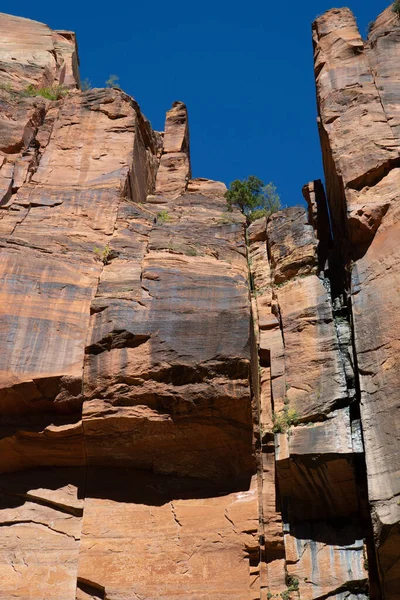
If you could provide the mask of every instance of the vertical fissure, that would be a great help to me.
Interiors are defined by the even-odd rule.
[[[331,300],[333,317],[338,344],[338,349],[344,372],[347,390],[347,400],[349,408],[353,450],[353,460],[360,517],[367,553],[364,562],[368,572],[368,596],[373,600],[381,600],[382,596],[380,590],[376,557],[375,553],[372,523],[368,502],[368,486],[360,408],[361,398],[359,370],[358,370],[350,289],[350,275],[351,263],[345,261],[334,230],[332,230],[332,245],[328,253],[324,270],[321,274],[324,278],[324,284],[329,293]],[[329,220],[331,216],[329,202],[326,206]],[[318,245],[318,252],[323,251],[323,245]]]

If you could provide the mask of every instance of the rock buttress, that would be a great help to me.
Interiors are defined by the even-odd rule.
[[[1,56],[1,163],[0,244],[2,260],[2,355],[0,367],[1,451],[1,597],[56,599],[106,598],[110,600],[150,597],[170,599],[184,593],[200,599],[257,600],[260,596],[258,576],[258,507],[253,444],[250,378],[250,305],[243,217],[238,213],[226,214],[225,185],[205,179],[190,179],[189,139],[186,107],[177,102],[168,113],[164,135],[153,131],[134,100],[116,88],[80,91],[75,41],[71,32],[52,32],[46,25],[3,15],[0,24],[8,32]],[[59,101],[30,95],[35,88],[63,86]]]
[[[350,597],[367,598],[367,581],[364,513],[358,497],[357,465],[362,448],[359,421],[353,417],[350,408],[355,393],[346,376],[346,352],[351,350],[342,347],[331,298],[329,281],[319,269],[318,246],[314,231],[315,219],[310,221],[304,208],[293,207],[254,223],[248,228],[249,262],[252,274],[252,288],[255,335],[254,354],[259,383],[256,395],[259,413],[258,476],[260,499],[260,525],[263,542],[263,577],[261,584],[265,597],[316,598],[343,598],[342,594]],[[320,188],[316,181],[310,190],[310,195]]]
[[[398,120],[400,101],[398,90],[398,57],[400,52],[399,19],[390,7],[377,18],[366,42],[361,39],[352,14],[348,9],[333,10],[318,18],[313,27],[319,121],[323,152],[328,200],[335,246],[331,261],[334,295],[342,295],[352,312],[356,361],[356,376],[366,461],[369,500],[374,528],[378,564],[384,599],[400,598],[399,534],[400,502],[399,443],[400,439],[399,422],[394,416],[399,408],[399,291],[400,287],[398,238],[399,226],[399,199],[400,153]]]

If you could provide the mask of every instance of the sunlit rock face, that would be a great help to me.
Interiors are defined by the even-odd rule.
[[[399,407],[399,286],[399,186],[400,160],[399,117],[400,103],[399,86],[400,24],[398,17],[389,6],[376,20],[366,42],[360,38],[353,15],[346,9],[329,11],[314,23],[314,39],[317,88],[323,156],[326,170],[327,197],[332,217],[332,227],[343,263],[351,264],[346,283],[350,288],[355,348],[358,372],[361,419],[365,449],[369,499],[377,549],[378,566],[385,598],[398,598],[400,593],[399,536],[400,507],[398,500],[400,491],[399,454],[400,423],[395,417]]]
[[[399,599],[399,516],[398,343],[399,283],[397,250],[399,175],[399,21],[390,7],[378,17],[367,41],[361,40],[351,11],[337,8],[319,17],[313,26],[319,124],[326,182],[312,181],[302,189],[309,208],[291,207],[249,225],[239,210],[227,211],[224,183],[191,176],[188,110],[180,101],[167,112],[164,132],[154,132],[135,100],[117,88],[80,90],[75,34],[21,18],[0,14],[0,252],[1,256],[0,461],[0,598],[27,600],[182,600],[326,600]]]

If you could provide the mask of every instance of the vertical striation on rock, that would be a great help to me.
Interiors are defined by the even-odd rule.
[[[399,281],[398,232],[400,152],[398,126],[399,97],[398,88],[399,20],[390,7],[378,17],[366,43],[360,38],[352,13],[347,9],[333,10],[318,18],[314,25],[315,62],[320,126],[328,199],[336,250],[333,262],[340,266],[333,271],[337,289],[342,288],[342,295],[351,308],[362,428],[365,447],[368,489],[383,596],[387,599],[400,598],[399,528],[400,508],[399,446],[400,434],[398,419],[392,417],[399,408],[398,392],[399,378],[398,350],[399,346]]]
[[[350,409],[354,391],[348,388],[345,369],[330,292],[330,282],[319,268],[318,245],[316,236],[318,217],[312,205],[308,215],[302,207],[289,208],[249,226],[248,233],[253,302],[256,327],[255,361],[259,366],[259,384],[258,401],[260,437],[259,452],[259,483],[263,500],[260,515],[265,547],[266,576],[264,584],[269,596],[310,598],[339,598],[357,591],[358,598],[367,598],[366,547],[363,540],[368,534],[365,528],[363,511],[358,498],[357,463],[363,450]],[[271,443],[275,446],[275,462],[271,457]],[[319,221],[322,228],[324,212]]]
[[[26,19],[0,14],[0,252],[1,258],[0,459],[0,598],[51,600],[195,599],[207,600],[398,600],[400,587],[399,472],[398,386],[399,327],[398,202],[400,175],[399,20],[390,7],[378,17],[367,41],[362,41],[350,9],[334,9],[319,17],[313,26],[319,124],[326,182],[311,181],[302,189],[309,208],[292,207],[248,225],[239,211],[227,212],[224,183],[191,176],[187,106],[177,101],[167,113],[164,132],[154,132],[134,99],[118,89],[80,90],[76,36]],[[42,96],[43,87],[61,91],[56,101]]]
[[[13,32],[2,55],[13,62],[2,89],[2,197],[0,215],[2,270],[2,322],[0,471],[20,471],[15,486],[12,472],[2,478],[4,550],[2,597],[54,599],[101,597],[114,600],[145,595],[172,598],[184,587],[197,598],[257,599],[259,585],[254,564],[258,565],[258,509],[252,430],[250,375],[250,306],[243,216],[238,213],[226,216],[225,185],[205,179],[190,179],[189,137],[186,106],[177,102],[167,114],[164,136],[153,131],[134,100],[116,88],[79,91],[75,38],[70,32],[55,32],[27,20],[4,16],[0,24]],[[39,93],[44,86],[64,85],[68,89],[59,100],[44,99]],[[80,499],[75,509],[62,499],[66,488]],[[220,582],[220,571],[234,573],[229,584]],[[77,485],[72,467],[84,467]],[[39,62],[30,70],[29,66],[37,54]],[[15,118],[10,129],[10,110]]]
[[[156,193],[164,195],[165,197],[174,198],[186,191],[191,175],[188,118],[187,108],[183,102],[174,102],[172,108],[167,112],[163,137],[163,147],[156,182]]]

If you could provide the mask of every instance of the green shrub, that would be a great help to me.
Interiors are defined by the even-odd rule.
[[[264,216],[268,216],[280,209],[280,198],[276,191],[275,185],[271,182],[265,185],[263,181],[254,176],[250,176],[243,180],[236,180],[231,183],[229,188],[225,194],[228,206],[228,210],[231,211],[233,207],[238,207],[247,218],[249,222]]]
[[[286,583],[289,592],[296,591],[300,590],[299,589],[299,579],[291,575],[287,574],[286,577]]]
[[[400,0],[395,0],[395,2],[393,2],[392,7],[393,12],[400,18]]]
[[[91,89],[92,89],[92,85],[90,80],[87,78],[85,78],[81,83],[81,90],[83,91],[87,91]]]
[[[367,33],[370,34],[375,25],[375,21],[370,21],[367,28]]]
[[[97,255],[98,259],[102,261],[104,265],[106,265],[110,263],[111,253],[112,253],[109,242],[107,243],[105,247],[103,249],[95,247],[94,250],[95,254]]]
[[[287,431],[290,427],[298,424],[299,420],[297,412],[295,409],[291,408],[286,404],[282,412],[277,413],[273,412],[273,426],[272,431],[275,433],[283,433]]]
[[[169,222],[173,219],[172,218],[166,210],[163,210],[157,214],[157,222],[160,222],[161,224]]]
[[[68,88],[62,85],[56,85],[48,87],[36,88],[32,83],[23,91],[22,95],[31,97],[40,96],[47,99],[52,100],[58,100],[66,96],[69,92]]]
[[[112,88],[116,88],[120,89],[119,81],[119,77],[117,75],[113,74],[111,74],[105,83],[106,87]]]

